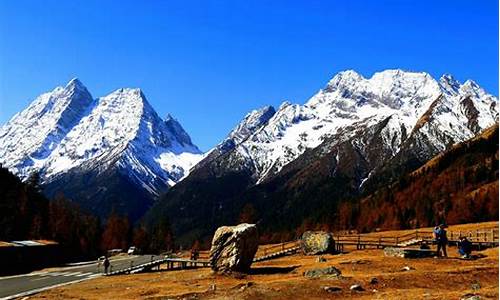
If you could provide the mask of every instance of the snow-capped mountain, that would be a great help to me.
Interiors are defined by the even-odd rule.
[[[73,79],[64,87],[59,87],[38,97],[24,110],[16,115],[0,129],[0,162],[20,177],[25,178],[34,171],[39,171],[44,184],[49,185],[69,173],[91,174],[96,175],[112,168],[128,178],[132,182],[154,196],[162,192],[179,181],[202,156],[201,152],[192,142],[189,136],[175,119],[168,115],[165,120],[161,119],[148,102],[140,89],[119,89],[104,97],[93,99],[88,91],[78,79]],[[89,189],[96,187],[85,187]]]
[[[445,149],[448,145],[466,140],[494,123],[498,120],[498,102],[495,97],[487,93],[470,79],[462,84],[449,75],[444,75],[440,80],[436,80],[426,73],[407,72],[400,70],[388,70],[376,73],[368,79],[353,71],[349,70],[338,74],[321,90],[303,105],[284,102],[274,114],[268,114],[265,122],[258,122],[245,133],[245,138],[230,144],[235,149],[227,160],[227,164],[234,168],[233,161],[250,169],[258,183],[277,173],[286,165],[298,157],[307,149],[315,148],[330,137],[337,136],[337,144],[340,139],[346,140],[356,134],[356,130],[346,130],[354,125],[358,128],[373,126],[390,117],[381,133],[385,143],[389,148],[392,156],[397,154],[410,133],[418,131],[424,138],[429,140],[433,148],[431,156]],[[233,141],[232,137],[247,121],[248,116],[233,131],[226,140],[211,151],[219,151],[227,148],[228,141]]]
[[[270,106],[254,111],[247,115],[239,125],[194,168],[190,174],[159,200],[145,218],[152,222],[166,216],[171,220],[178,237],[207,236],[221,225],[235,222],[246,203],[256,208],[260,224],[265,228],[292,229],[300,225],[304,217],[335,218],[341,204],[388,185],[400,176],[417,168],[439,153],[455,144],[472,138],[488,127],[498,122],[498,100],[471,81],[460,83],[448,74],[436,81],[427,73],[406,72],[401,70],[385,70],[367,79],[353,71],[340,72],[327,85],[302,105],[285,102],[275,111]]]

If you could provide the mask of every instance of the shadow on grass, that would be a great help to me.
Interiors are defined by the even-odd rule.
[[[295,266],[283,267],[253,267],[249,270],[248,274],[255,275],[261,275],[280,274],[284,274],[289,273],[293,271],[300,266],[296,265]]]

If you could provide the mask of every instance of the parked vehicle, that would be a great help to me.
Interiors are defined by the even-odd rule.
[[[128,249],[127,254],[130,255],[139,254],[139,249],[134,246],[132,246]]]

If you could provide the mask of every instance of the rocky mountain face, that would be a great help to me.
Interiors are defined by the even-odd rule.
[[[498,123],[470,140],[457,144],[432,159],[415,171],[407,173],[394,183],[378,189],[359,200],[354,206],[344,203],[340,211],[344,212],[344,218],[353,218],[347,222],[359,230],[372,230],[376,228],[410,228],[430,226],[440,223],[456,224],[463,223],[488,221],[498,219]]]
[[[51,197],[61,193],[101,216],[106,216],[112,209],[119,213],[130,214],[132,218],[139,218],[156,197],[178,182],[202,156],[201,152],[192,142],[189,136],[175,119],[169,116],[164,120],[160,118],[148,102],[140,89],[119,89],[104,97],[93,99],[90,93],[78,79],[73,79],[64,87],[59,87],[38,97],[24,110],[13,117],[10,121],[0,128],[0,163],[25,180],[34,171],[40,172],[45,192]]]
[[[256,208],[261,222],[282,228],[298,225],[308,215],[315,215],[317,211],[336,212],[341,202],[356,198],[396,179],[406,172],[417,168],[434,156],[455,144],[471,138],[498,121],[498,100],[470,80],[462,84],[447,74],[436,80],[426,73],[405,72],[400,70],[388,70],[377,73],[367,79],[353,71],[340,72],[321,90],[303,105],[285,102],[276,111],[268,107],[252,112],[216,147],[197,165],[188,177],[168,192],[149,214],[147,218],[152,221],[159,215],[169,215],[178,233],[189,239],[203,236],[219,225],[235,223],[243,206],[250,203]]]

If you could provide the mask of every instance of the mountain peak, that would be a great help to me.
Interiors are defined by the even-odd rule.
[[[479,98],[486,94],[486,92],[474,81],[468,78],[460,88],[461,93],[467,96],[472,96],[475,98]]]
[[[81,81],[76,77],[75,77],[68,82],[64,88],[64,90],[80,90],[84,91],[88,93],[88,91],[87,89]]]
[[[247,114],[241,122],[233,129],[229,135],[228,139],[233,140],[237,144],[246,139],[257,130],[264,125],[275,115],[276,111],[273,106],[265,106],[261,108],[254,110]]]
[[[425,72],[408,71],[400,69],[388,69],[379,72],[375,72],[370,79],[370,81],[379,81],[382,79],[391,81],[402,80],[419,80],[432,79],[432,77],[429,73]]]
[[[452,75],[448,74],[443,74],[439,80],[439,82],[441,86],[445,92],[451,95],[457,95],[459,92],[461,85],[459,81],[455,79]]]
[[[336,89],[342,87],[346,87],[354,84],[357,82],[364,80],[364,77],[355,71],[353,70],[346,70],[338,73],[328,82],[326,90],[331,90]]]
[[[83,83],[76,77],[73,78],[68,82],[66,86],[77,85],[83,85]]]
[[[168,122],[172,120],[174,121],[178,121],[169,113],[167,113],[164,119],[165,122]]]

